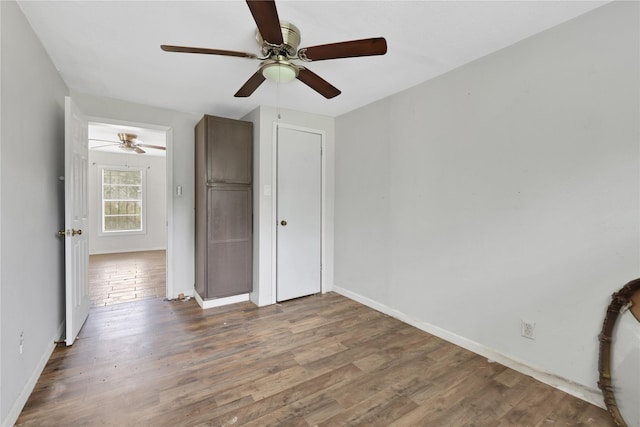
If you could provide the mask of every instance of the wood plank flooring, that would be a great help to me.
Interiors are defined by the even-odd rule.
[[[57,346],[18,420],[17,426],[437,426],[614,426],[606,411],[541,383],[339,295],[327,293],[260,308],[246,302],[202,311],[193,300],[184,302],[158,299],[93,308],[77,342],[71,347]]]
[[[90,255],[89,267],[90,298],[92,307],[110,305],[150,298],[166,297],[166,251],[162,250],[151,251]]]

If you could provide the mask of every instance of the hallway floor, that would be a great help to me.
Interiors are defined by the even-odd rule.
[[[97,307],[166,296],[166,250],[158,250],[150,251],[91,255],[89,263],[89,276],[91,307]]]

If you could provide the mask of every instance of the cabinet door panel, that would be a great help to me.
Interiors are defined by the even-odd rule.
[[[252,123],[208,116],[208,145],[207,149],[208,181],[212,183],[227,183],[250,184],[252,171]]]
[[[251,191],[250,187],[244,186],[209,187],[207,196],[208,200],[208,274],[207,298],[213,298],[233,295],[249,292],[252,286],[252,224]]]
[[[214,244],[210,247],[209,258],[207,298],[219,298],[251,292],[251,267],[250,262],[251,258],[247,254],[250,250],[250,243],[246,242],[227,242],[223,243]]]

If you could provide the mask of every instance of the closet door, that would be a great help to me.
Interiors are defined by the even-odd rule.
[[[277,144],[277,241],[276,245],[277,257],[277,302],[321,292],[322,230],[322,135],[279,126]]]

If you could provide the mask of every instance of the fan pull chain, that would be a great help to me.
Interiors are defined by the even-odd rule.
[[[276,97],[277,113],[277,117],[278,123],[281,119],[281,114],[280,95],[280,84],[282,84],[278,81],[276,84]]]

